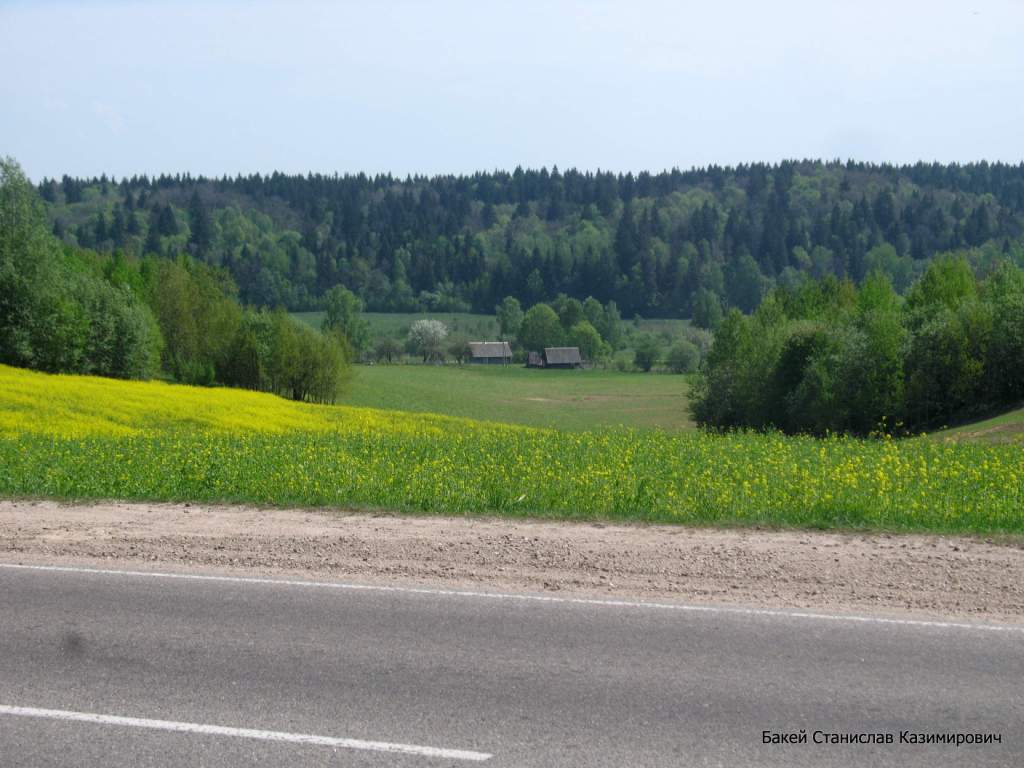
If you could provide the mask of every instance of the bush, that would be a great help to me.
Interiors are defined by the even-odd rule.
[[[634,363],[636,367],[645,372],[648,372],[659,362],[662,351],[661,344],[656,336],[649,334],[642,334],[637,337],[636,346],[634,350]]]
[[[613,366],[616,371],[621,372],[631,372],[635,370],[635,367],[629,358],[621,356],[617,356],[614,360]]]
[[[666,361],[669,368],[673,373],[682,374],[695,372],[699,365],[701,356],[700,352],[694,344],[682,338],[672,346],[668,353]]]
[[[448,355],[454,359],[460,366],[471,357],[471,352],[468,339],[462,335],[450,337],[447,347]]]
[[[401,344],[394,338],[385,336],[378,338],[374,345],[374,359],[379,363],[393,363],[398,361],[401,357],[403,350]]]

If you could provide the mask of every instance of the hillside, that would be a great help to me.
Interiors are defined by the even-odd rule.
[[[1024,444],[1024,408],[1018,408],[994,417],[948,428],[934,433],[933,438],[945,440],[986,443],[1013,443]]]
[[[540,169],[425,178],[270,174],[218,179],[185,176],[44,180],[38,184],[55,232],[67,242],[93,249],[171,255],[185,251],[231,272],[245,303],[315,311],[325,290],[341,282],[363,298],[369,310],[391,312],[490,312],[508,294],[527,305],[562,294],[616,302],[623,317],[692,317],[706,325],[728,306],[751,311],[773,284],[791,284],[803,274],[847,276],[859,282],[870,270],[884,271],[902,293],[936,254],[962,249],[980,269],[1003,256],[1024,264],[1024,165],[999,164],[884,166],[803,161],[633,175]]]

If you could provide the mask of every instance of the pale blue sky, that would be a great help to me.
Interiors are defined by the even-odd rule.
[[[1024,159],[1024,4],[1021,0],[744,2],[713,0],[698,2],[338,2],[0,1],[0,154],[14,155],[32,177],[189,171],[211,175],[272,171],[456,173],[523,166],[637,171],[795,157],[834,157],[896,162]]]

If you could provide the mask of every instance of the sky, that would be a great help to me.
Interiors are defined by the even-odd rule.
[[[208,175],[266,172],[443,174],[540,166],[637,172],[801,157],[882,162],[1024,161],[1024,0],[868,0],[647,2],[413,1],[321,2],[0,0],[0,155],[14,156],[32,178],[186,172]]]

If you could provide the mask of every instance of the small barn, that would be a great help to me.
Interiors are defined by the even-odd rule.
[[[544,350],[544,367],[549,368],[580,368],[584,364],[578,347],[551,347]]]
[[[470,355],[469,362],[475,364],[508,365],[512,359],[512,351],[508,341],[481,341],[479,342],[469,342]]]

